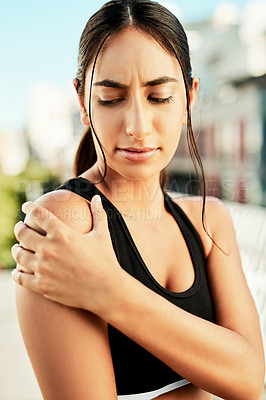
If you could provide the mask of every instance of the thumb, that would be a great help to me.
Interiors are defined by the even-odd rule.
[[[107,216],[105,211],[103,208],[101,199],[100,195],[94,195],[91,201],[91,210],[93,217],[93,230],[99,230],[101,226],[101,225],[106,224],[107,226]]]

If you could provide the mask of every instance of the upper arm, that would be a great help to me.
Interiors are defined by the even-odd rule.
[[[116,399],[116,392],[112,361],[110,351],[106,323],[96,315],[82,310],[71,308],[49,300],[40,295],[25,288],[17,285],[16,289],[17,309],[20,326],[26,347],[43,395],[44,399],[55,400],[63,400]],[[43,196],[36,201],[50,211],[72,228],[84,233],[92,230],[92,220],[88,202],[69,192],[61,190]],[[38,226],[32,226],[26,216],[25,222],[37,230]]]
[[[202,197],[196,197],[188,196],[174,199],[183,209],[193,223],[201,238],[207,260],[207,269],[208,279],[213,300],[217,324],[234,331],[242,335],[254,345],[258,350],[258,354],[263,357],[263,350],[259,319],[255,304],[247,284],[243,270],[234,227],[230,213],[222,201],[214,197],[206,197],[205,219],[207,234],[203,227],[202,220]]]
[[[218,324],[241,334],[258,348],[260,354],[263,354],[262,342],[261,337],[259,319],[255,304],[247,284],[243,270],[234,227],[232,219],[229,212],[225,206],[221,201],[212,199],[207,202],[206,213],[209,230],[214,242],[208,255],[207,260],[207,271],[216,314],[216,319]]]

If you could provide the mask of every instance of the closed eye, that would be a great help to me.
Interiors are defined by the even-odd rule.
[[[100,104],[105,106],[109,105],[113,105],[118,103],[122,101],[123,99],[110,100],[106,101],[105,101],[101,99],[98,100]]]
[[[150,97],[148,98],[151,102],[159,104],[163,104],[172,102],[173,100],[173,96],[169,96],[168,98],[162,98]]]
[[[164,104],[169,103],[173,101],[173,96],[170,96],[166,98],[161,98],[153,97],[149,96],[148,99],[150,102],[158,104]],[[123,101],[123,99],[106,100],[98,99],[99,103],[104,106],[113,105],[117,104]]]

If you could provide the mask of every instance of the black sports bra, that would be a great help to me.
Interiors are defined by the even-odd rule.
[[[179,226],[188,248],[195,272],[195,278],[191,287],[183,292],[172,292],[160,285],[151,274],[140,254],[121,214],[115,206],[89,181],[80,177],[68,180],[56,189],[67,189],[90,201],[95,194],[99,194],[102,199],[102,203],[108,217],[108,225],[114,250],[122,268],[149,288],[177,306],[188,312],[211,322],[215,322],[214,310],[206,273],[206,260],[202,243],[198,233],[189,219],[183,211],[171,198],[167,193],[163,191],[166,210],[171,213]],[[127,395],[152,391],[184,379],[146,350],[110,325],[108,326],[109,339],[115,374],[118,395]]]

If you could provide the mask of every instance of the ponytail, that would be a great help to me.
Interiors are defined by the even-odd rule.
[[[90,127],[88,127],[85,131],[77,149],[74,162],[73,171],[75,177],[79,176],[81,174],[94,165],[97,159],[97,157]]]

